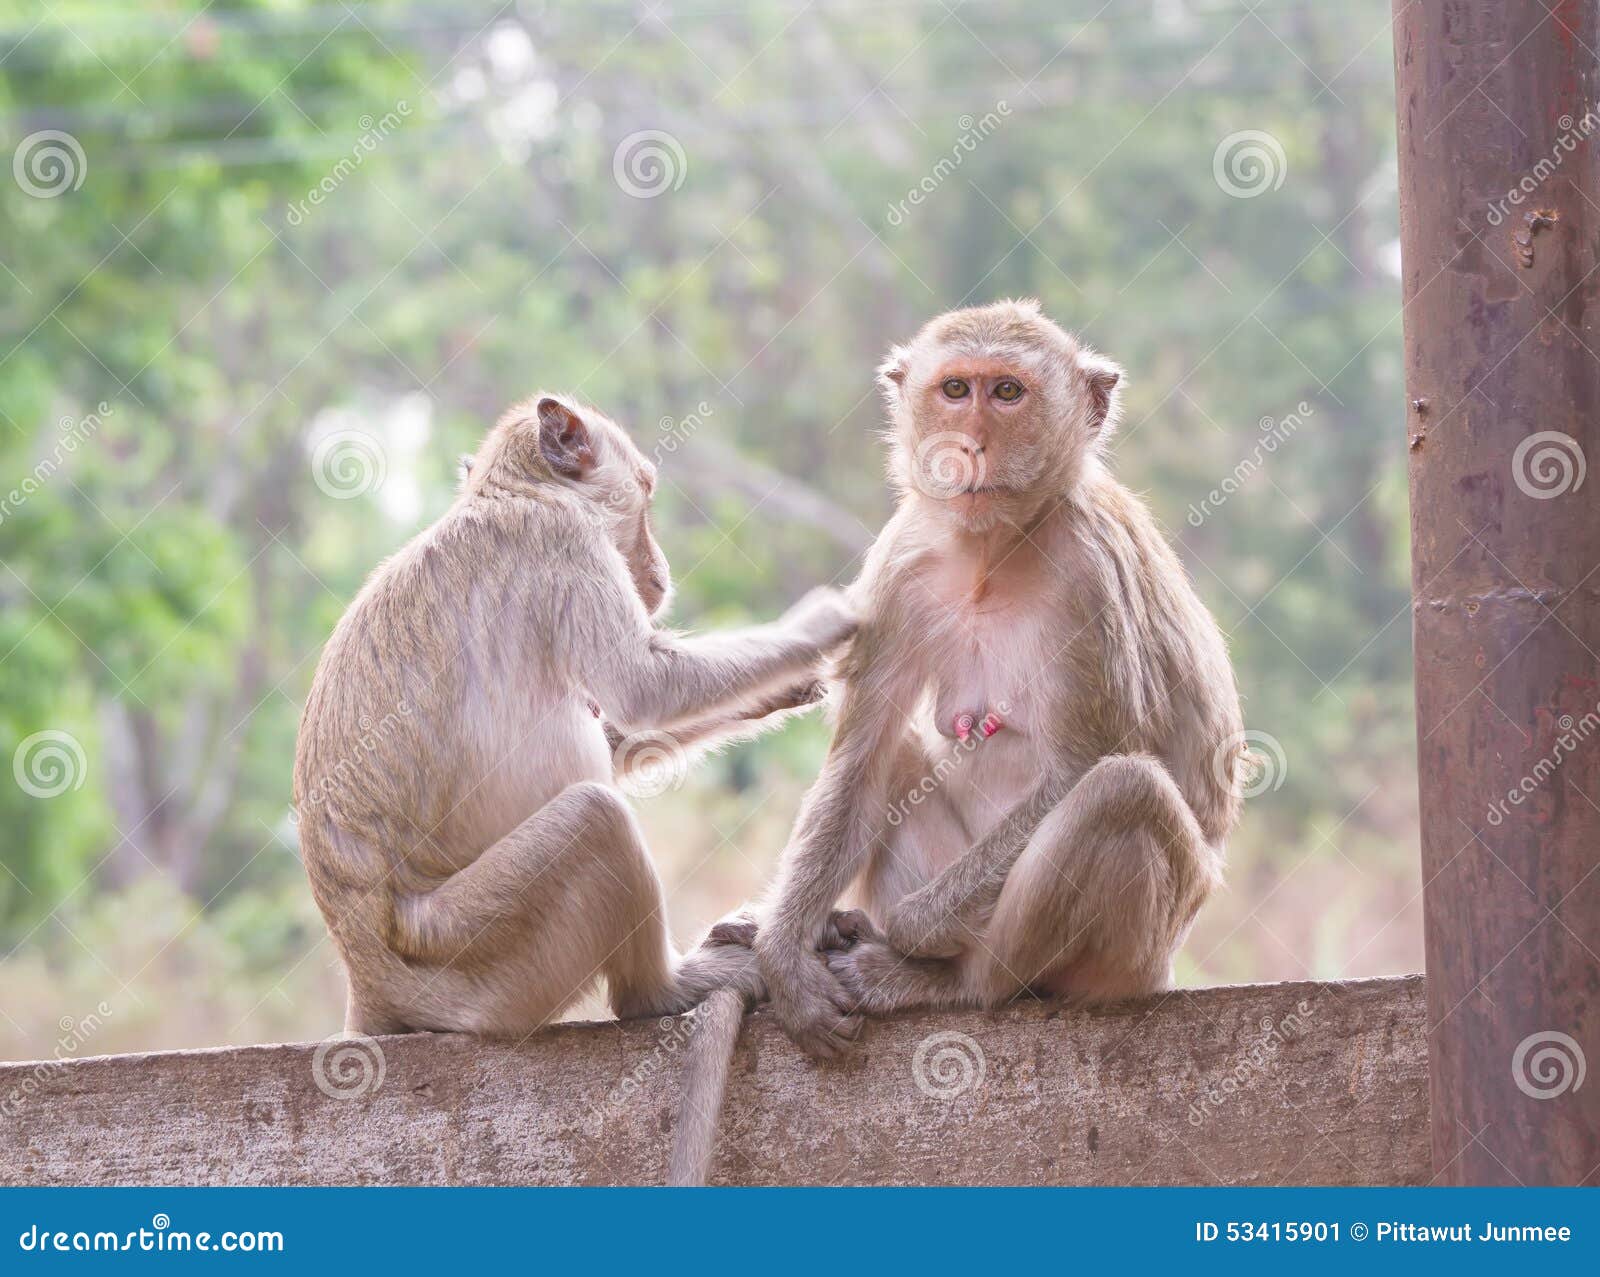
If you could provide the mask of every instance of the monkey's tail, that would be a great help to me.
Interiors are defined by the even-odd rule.
[[[704,1186],[709,1171],[730,1067],[744,1015],[745,995],[729,987],[713,991],[697,1008],[681,1079],[680,1105],[669,1166],[668,1185],[673,1187]]]

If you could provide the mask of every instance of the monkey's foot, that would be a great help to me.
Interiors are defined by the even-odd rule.
[[[818,945],[819,950],[826,952],[847,950],[860,942],[881,939],[870,917],[863,911],[854,909],[832,910],[822,941]]]
[[[850,996],[856,1011],[871,1015],[880,1015],[909,1007],[950,1005],[954,1001],[957,984],[955,965],[947,961],[909,958],[879,941],[866,941],[845,952],[831,952],[826,955],[829,968]]]
[[[701,944],[700,948],[711,948],[725,946],[753,947],[760,925],[752,910],[739,910],[714,924]]]

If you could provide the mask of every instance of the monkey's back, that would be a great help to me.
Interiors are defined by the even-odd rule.
[[[294,799],[303,858],[315,896],[353,968],[351,935],[388,937],[397,896],[427,890],[459,869],[549,797],[527,781],[526,768],[550,741],[537,735],[541,723],[557,736],[583,730],[564,688],[557,693],[563,662],[553,650],[549,626],[562,603],[545,563],[584,528],[561,502],[524,498],[465,498],[376,569],[338,623],[319,661],[302,717],[294,771]],[[591,723],[590,751],[607,757],[599,724]]]

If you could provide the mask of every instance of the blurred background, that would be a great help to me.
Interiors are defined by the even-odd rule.
[[[0,194],[0,1059],[54,1056],[72,1024],[75,1053],[323,1037],[341,1025],[343,982],[297,860],[288,784],[298,715],[323,641],[372,566],[447,508],[461,454],[508,403],[541,387],[576,391],[627,424],[662,469],[657,529],[680,583],[675,622],[706,627],[771,616],[812,584],[847,581],[888,510],[872,370],[886,348],[942,308],[1026,294],[1130,371],[1114,469],[1152,504],[1230,639],[1259,763],[1224,893],[1204,910],[1179,967],[1183,984],[1362,975],[1421,969],[1389,0],[830,0],[534,1],[8,0],[0,4],[0,113],[11,161]],[[720,757],[640,808],[683,942],[766,882],[827,739],[819,719]]]

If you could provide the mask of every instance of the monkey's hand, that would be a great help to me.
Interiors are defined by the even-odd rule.
[[[835,910],[831,914],[823,936],[817,947],[820,952],[846,951],[860,941],[876,940],[880,938],[869,917],[863,911],[852,909]],[[759,918],[755,911],[747,907],[734,912],[713,925],[702,943],[702,947],[735,945],[753,949],[759,929]]]
[[[929,958],[946,958],[958,955],[970,941],[970,931],[958,908],[950,908],[941,897],[937,880],[902,899],[888,911],[883,928],[884,937],[892,947],[907,956]]]
[[[764,699],[742,713],[740,717],[747,719],[760,719],[774,713],[805,708],[821,702],[826,696],[826,686],[820,678],[812,677],[790,686]]]
[[[859,625],[858,617],[842,592],[830,587],[820,587],[809,592],[784,614],[779,624],[821,653],[829,652],[853,636]]]
[[[825,956],[802,945],[772,943],[765,932],[758,939],[756,948],[775,1015],[789,1037],[806,1053],[820,1059],[833,1059],[846,1053],[858,1039],[864,1021],[853,1010],[856,1000],[827,968]]]

